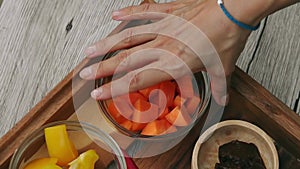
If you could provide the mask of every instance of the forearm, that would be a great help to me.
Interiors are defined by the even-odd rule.
[[[300,2],[300,0],[224,0],[224,4],[225,6],[228,10],[236,19],[248,24],[253,25],[255,25],[259,23],[262,19],[271,14],[279,10],[294,4],[298,2]]]

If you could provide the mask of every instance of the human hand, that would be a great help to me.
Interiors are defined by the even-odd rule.
[[[122,77],[102,86],[91,93],[92,97],[97,100],[110,98],[112,94],[111,88],[114,83],[115,87],[113,91],[115,95],[123,94],[129,91],[127,85],[130,91],[135,91],[152,85],[159,82],[173,78],[177,78],[187,73],[199,71],[207,71],[211,79],[211,84],[212,94],[217,103],[224,106],[228,101],[229,97],[227,89],[231,74],[234,70],[236,61],[238,57],[243,49],[250,32],[239,27],[230,21],[224,14],[219,7],[216,1],[208,0],[201,1],[197,0],[178,0],[180,1],[162,4],[146,4],[124,8],[113,13],[113,19],[120,21],[129,20],[155,20],[155,22],[150,24],[135,27],[127,29],[117,34],[101,40],[86,50],[87,57],[92,58],[117,50],[123,50],[112,58],[90,66],[80,72],[80,76],[84,79],[91,80],[108,76],[124,71],[128,73]]]

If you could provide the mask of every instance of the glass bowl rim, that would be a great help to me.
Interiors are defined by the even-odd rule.
[[[186,125],[184,131],[181,135],[185,134],[189,131],[205,112],[207,109],[211,100],[212,96],[210,83],[210,79],[207,72],[201,71],[197,72],[194,72],[193,75],[197,73],[201,73],[202,79],[202,81],[204,85],[204,95],[201,99],[202,104],[199,104],[196,110],[200,113],[199,117],[190,124],[187,127]],[[177,132],[155,136],[156,137],[150,136],[137,134],[136,132],[130,131],[125,128],[116,122],[115,121],[109,114],[106,107],[103,105],[105,104],[103,100],[97,101],[98,105],[103,112],[106,119],[110,121],[115,127],[117,129],[121,132],[131,137],[140,138],[152,138],[159,139],[165,137],[165,135],[167,135],[172,138],[173,137],[178,137],[178,132]],[[105,83],[103,79],[107,79],[107,77],[103,78],[101,78],[97,80],[95,80],[95,88],[96,88]],[[111,57],[112,57],[120,51],[116,51],[107,54],[100,60],[103,61]]]
[[[44,125],[27,136],[17,149],[14,152],[9,164],[9,169],[14,169],[16,168],[18,164],[17,163],[26,149],[33,143],[42,136],[44,135],[44,129],[52,126],[65,124],[68,127],[75,127],[76,129],[83,130],[89,137],[89,132],[97,136],[101,136],[103,137],[99,137],[113,152],[115,157],[118,161],[119,168],[120,167],[125,169],[127,168],[126,161],[125,159],[122,151],[114,139],[108,134],[103,131],[99,128],[86,122],[69,120],[62,120],[60,121],[56,121],[48,123]]]

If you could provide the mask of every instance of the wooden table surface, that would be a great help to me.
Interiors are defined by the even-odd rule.
[[[116,9],[127,6],[140,3],[140,0],[115,1],[105,0],[3,0],[0,10],[0,73],[0,138],[11,128],[38,102],[80,62],[84,58],[83,49],[93,42],[106,36],[120,22],[112,21],[110,17],[111,12]],[[300,59],[299,55],[300,51],[300,12],[299,14],[300,4],[298,4],[281,11],[266,18],[258,31],[252,33],[244,51],[236,64],[270,91],[292,109],[296,112],[300,114]],[[72,25],[70,30],[65,27]],[[165,2],[165,0],[159,2]]]

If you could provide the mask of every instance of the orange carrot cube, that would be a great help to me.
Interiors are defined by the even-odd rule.
[[[174,108],[170,113],[165,116],[166,119],[172,124],[176,126],[186,126],[190,124],[192,120],[188,113],[185,111],[181,111],[183,110],[179,108],[181,107],[178,107],[178,106]]]

